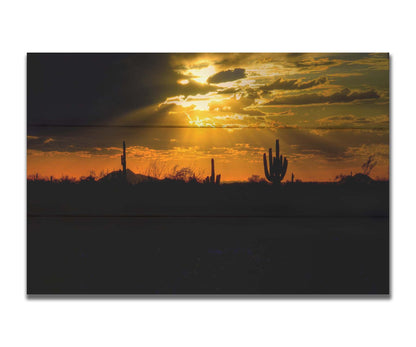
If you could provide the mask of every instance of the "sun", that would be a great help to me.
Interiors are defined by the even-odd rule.
[[[191,76],[193,76],[192,79],[197,82],[200,83],[205,84],[207,83],[207,79],[212,75],[216,73],[216,70],[214,66],[210,65],[210,66],[204,68],[198,69],[189,69],[186,71],[186,75]]]

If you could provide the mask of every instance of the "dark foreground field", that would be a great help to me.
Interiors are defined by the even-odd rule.
[[[376,182],[371,184],[299,183],[276,186],[259,183],[241,183],[217,185],[162,181],[155,183],[143,183],[135,185],[128,185],[97,183],[68,183],[28,182],[28,215],[69,216],[224,216],[322,216],[342,216],[387,217],[389,212],[389,182]]]
[[[235,185],[215,187],[201,186],[192,190],[187,186],[163,191],[163,186],[109,187],[100,190],[96,185],[82,188],[76,184],[71,188],[60,186],[42,190],[39,184],[28,185],[28,294],[389,294],[389,242],[388,183],[369,186],[310,185],[274,188],[260,185]],[[181,190],[183,195],[171,196]]]

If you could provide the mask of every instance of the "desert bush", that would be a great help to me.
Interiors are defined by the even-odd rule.
[[[202,177],[195,172],[195,170],[189,167],[185,167],[181,168],[177,165],[175,165],[172,170],[171,174],[168,175],[167,178],[173,180],[185,182],[192,182],[197,183],[202,181]]]
[[[248,182],[251,183],[259,183],[266,182],[266,180],[258,175],[254,175],[254,174],[248,178]]]

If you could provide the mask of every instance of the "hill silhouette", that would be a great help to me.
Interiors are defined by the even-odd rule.
[[[145,182],[154,182],[158,181],[158,179],[153,177],[135,173],[129,169],[126,169],[126,174],[125,176],[122,170],[113,171],[107,174],[103,177],[98,180],[98,182],[107,183],[113,183],[120,184],[126,182],[133,185]]]
[[[356,173],[358,174],[347,176],[341,176],[339,182],[345,184],[371,184],[375,182],[369,175],[361,173]]]

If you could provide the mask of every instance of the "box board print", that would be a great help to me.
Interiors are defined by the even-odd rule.
[[[27,294],[389,294],[389,54],[291,53],[103,54],[34,54],[27,55]]]

